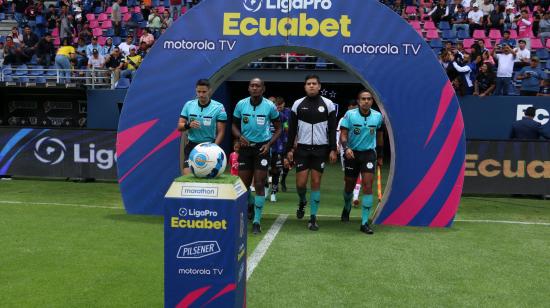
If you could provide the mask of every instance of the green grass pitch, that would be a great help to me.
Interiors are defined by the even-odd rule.
[[[342,203],[342,172],[334,165],[327,170],[322,189],[318,232],[307,231],[305,220],[297,220],[294,215],[297,197],[293,188],[293,174],[288,179],[289,192],[278,194],[278,203],[267,202],[262,226],[265,234],[278,214],[290,214],[288,219],[249,280],[247,288],[248,307],[545,307],[550,301],[550,225],[539,225],[473,222],[468,220],[488,220],[550,223],[550,202],[528,198],[482,197],[463,197],[456,222],[448,229],[405,228],[377,226],[372,237],[359,232],[359,210],[352,210],[352,223],[341,223],[339,219]],[[13,180],[0,182],[0,307],[163,307],[163,217],[126,215],[123,209],[117,183],[77,183],[57,181]],[[248,254],[252,253],[262,236],[250,236]]]

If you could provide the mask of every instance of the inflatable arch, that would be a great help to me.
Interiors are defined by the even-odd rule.
[[[459,205],[463,182],[465,150],[464,126],[461,112],[451,84],[432,50],[407,22],[376,0],[232,0],[204,0],[178,19],[158,40],[142,64],[127,94],[120,121],[117,140],[118,176],[125,208],[129,214],[161,214],[163,197],[172,180],[179,175],[179,133],[175,128],[183,103],[194,96],[194,84],[198,78],[210,78],[215,87],[248,62],[274,52],[297,50],[309,52],[331,59],[362,81],[365,86],[374,91],[388,127],[392,149],[392,160],[389,180],[375,224],[443,227],[451,225]],[[228,106],[235,102],[223,102]]]

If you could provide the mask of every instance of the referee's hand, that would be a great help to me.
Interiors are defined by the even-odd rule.
[[[259,151],[260,151],[259,153],[260,155],[264,155],[268,153],[269,149],[269,144],[266,144],[262,145]]]
[[[349,159],[354,159],[354,155],[353,150],[352,150],[348,148],[349,149],[346,149],[344,153],[346,158]]]
[[[336,150],[331,150],[333,151],[330,151],[329,157],[330,163],[335,163],[337,160],[337,154]]]

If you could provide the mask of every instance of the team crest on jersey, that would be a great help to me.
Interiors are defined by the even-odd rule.
[[[319,112],[325,112],[325,107],[323,106],[319,106],[318,109]]]
[[[357,135],[359,135],[361,131],[361,129],[357,127],[354,129],[354,134]]]
[[[248,124],[249,120],[250,119],[246,116],[244,117],[243,118],[243,122],[244,124]]]

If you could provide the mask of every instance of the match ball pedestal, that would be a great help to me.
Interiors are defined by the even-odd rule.
[[[201,179],[190,176],[179,177],[173,182],[165,196],[164,203],[164,250],[165,272],[164,282],[165,292],[165,307],[246,307],[246,297],[247,208],[246,189],[239,177],[223,175],[213,179]]]

